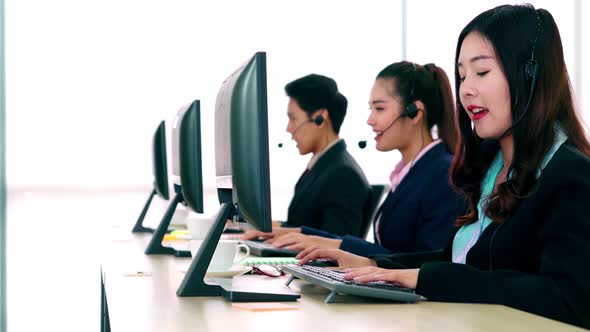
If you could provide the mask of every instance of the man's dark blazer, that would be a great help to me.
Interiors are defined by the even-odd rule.
[[[362,170],[353,158],[347,151],[345,142],[342,140],[334,145],[319,158],[310,170],[303,173],[295,187],[295,192],[289,207],[286,227],[293,227],[308,226],[339,235],[360,235],[364,215],[365,207],[368,202],[371,189]]]

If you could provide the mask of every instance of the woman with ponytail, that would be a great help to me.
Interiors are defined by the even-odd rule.
[[[402,159],[395,167],[390,177],[391,190],[378,210],[374,219],[374,230],[375,244],[354,236],[337,236],[323,232],[313,232],[309,230],[302,234],[296,230],[269,240],[274,246],[303,251],[311,247],[338,249],[364,256],[389,253],[405,253],[442,249],[452,236],[454,222],[457,216],[466,213],[466,202],[452,189],[449,179],[449,171],[458,135],[456,124],[454,103],[448,78],[445,72],[434,64],[420,65],[403,61],[386,66],[377,76],[369,100],[370,112],[367,122],[375,133],[376,149],[383,152],[397,150],[401,153]],[[436,126],[438,138],[432,135]]]

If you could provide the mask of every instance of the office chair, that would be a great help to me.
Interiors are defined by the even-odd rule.
[[[382,199],[389,186],[381,184],[371,185],[371,190],[369,200],[365,206],[363,216],[364,214],[363,223],[361,226],[360,238],[365,239],[367,236],[369,230]]]

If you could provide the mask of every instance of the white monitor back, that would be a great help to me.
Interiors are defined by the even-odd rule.
[[[190,103],[181,107],[177,112],[172,123],[172,179],[174,184],[181,185],[180,180],[180,171],[179,148],[179,128],[180,124],[185,112],[187,111],[191,104]]]

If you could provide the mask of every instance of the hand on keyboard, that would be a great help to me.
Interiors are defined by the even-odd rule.
[[[312,247],[303,251],[295,257],[300,260],[300,266],[312,260],[321,259],[327,259],[336,262],[340,268],[349,268],[358,267],[375,266],[376,264],[373,260],[360,256],[355,255],[338,249],[317,249],[317,247]]]
[[[244,240],[265,240],[270,243],[271,243],[280,236],[291,233],[300,233],[302,228],[293,228],[275,227],[273,226],[272,232],[264,232],[253,230],[249,230],[245,232],[241,239]]]
[[[399,285],[406,288],[415,289],[417,284],[419,269],[396,269],[398,270],[380,268],[372,266],[365,267],[345,269],[343,277],[346,280],[351,280],[358,283],[368,283],[378,281],[383,281]]]
[[[253,230],[248,230],[242,235],[240,239],[243,240],[255,240],[260,238],[261,239],[265,240],[269,238],[273,237],[272,233],[267,233],[259,231]]]
[[[274,238],[268,241],[276,247],[285,247],[289,249],[301,251],[307,249],[311,247],[316,247],[326,249],[338,249],[343,240],[339,239],[333,239],[310,235],[303,235],[305,234],[291,232]]]
[[[308,273],[312,273],[336,281],[342,282],[348,284],[352,284],[368,286],[375,288],[406,291],[413,292],[413,289],[410,289],[402,285],[384,281],[359,282],[352,280],[344,278],[346,272],[341,270],[337,270],[315,266],[305,265],[300,267]]]

